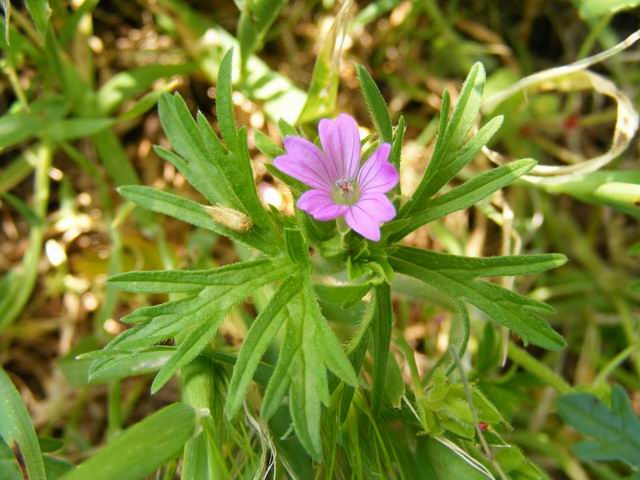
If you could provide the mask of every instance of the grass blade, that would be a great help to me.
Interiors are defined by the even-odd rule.
[[[138,479],[150,474],[180,451],[185,443],[196,433],[199,424],[197,412],[191,407],[183,403],[175,403],[162,409],[126,430],[92,457],[64,476],[61,480],[87,480]]]
[[[32,480],[46,480],[45,469],[41,451],[35,431],[26,408],[19,393],[4,370],[0,368],[0,415],[0,433],[7,444],[12,449],[22,471],[23,477]]]

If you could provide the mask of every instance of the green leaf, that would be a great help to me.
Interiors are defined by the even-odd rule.
[[[141,271],[127,272],[111,276],[108,280],[109,285],[125,291],[143,293],[180,293],[189,292],[193,293],[201,291],[204,287],[216,286],[227,287],[240,286],[245,282],[267,273],[278,264],[268,259],[259,259],[250,261],[236,263],[208,270],[177,270]]]
[[[618,385],[614,385],[612,389],[611,409],[608,408],[592,395],[583,393],[570,393],[559,398],[556,402],[558,413],[563,420],[582,433],[595,439],[578,443],[573,449],[578,456],[587,461],[613,461],[618,460],[636,468],[640,467],[640,420],[635,414],[630,401],[624,389]]]
[[[159,79],[180,74],[186,74],[193,70],[193,64],[177,64],[171,65],[153,64],[149,64],[130,70],[118,73],[109,78],[100,88],[96,95],[96,102],[98,110],[104,115],[111,113],[126,101],[139,94],[144,93]]]
[[[314,288],[319,297],[323,300],[328,302],[341,305],[346,308],[354,304],[370,291],[373,285],[374,284],[368,282],[361,284],[354,284],[337,286],[325,285],[314,285]]]
[[[533,168],[536,164],[535,160],[524,159],[515,161],[483,173],[446,193],[427,202],[421,210],[411,214],[404,219],[388,223],[383,227],[383,231],[392,230],[397,222],[408,220],[407,225],[399,231],[391,235],[391,241],[399,240],[421,226],[454,212],[471,206],[500,189],[510,184]]]
[[[448,124],[445,141],[449,151],[459,148],[475,122],[480,110],[481,101],[486,77],[484,68],[481,63],[476,63],[469,72],[459,96],[456,108]]]
[[[640,0],[581,0],[579,3],[579,12],[581,17],[586,20],[594,20],[604,16],[612,15],[617,12],[637,8],[640,4]]]
[[[387,386],[386,383],[387,365],[388,361],[393,319],[392,315],[391,292],[390,287],[387,283],[383,283],[375,288],[375,312],[371,328],[371,333],[373,341],[373,377],[372,400],[372,408],[374,413],[379,413]]]
[[[165,94],[160,98],[159,109],[162,124],[178,155],[157,146],[156,153],[176,166],[192,185],[199,191],[214,205],[220,204],[237,209],[249,217],[255,226],[255,235],[263,237],[272,250],[278,249],[272,224],[259,199],[253,177],[246,137],[246,129],[241,129],[236,133],[231,98],[231,82],[230,78],[231,58],[229,51],[221,68],[221,82],[218,86],[218,119],[229,151],[226,151],[207,119],[201,113],[197,113],[197,124],[193,118],[181,97]]]
[[[268,136],[259,130],[254,132],[256,146],[260,152],[268,158],[272,159],[280,155],[284,152],[280,146],[276,145],[274,141]]]
[[[235,150],[237,143],[236,129],[232,97],[232,73],[233,49],[229,49],[223,58],[220,66],[216,88],[216,114],[220,127],[221,132],[227,146],[231,150]]]
[[[361,65],[357,65],[357,73],[363,95],[371,117],[381,138],[384,142],[391,143],[393,139],[391,119],[384,99],[377,86],[366,69]]]
[[[339,82],[339,67],[340,49],[349,21],[349,17],[343,6],[338,13],[330,29],[323,40],[321,49],[316,59],[310,84],[308,89],[306,101],[296,123],[301,124],[313,121],[324,116],[330,116],[334,111],[336,106]]]
[[[499,323],[511,329],[526,341],[550,350],[559,350],[565,346],[565,340],[534,312],[548,313],[554,310],[545,304],[500,287],[494,284],[475,280],[476,276],[489,275],[511,275],[515,273],[536,272],[557,266],[564,260],[561,256],[533,256],[530,269],[527,270],[526,257],[506,257],[502,260],[495,259],[484,265],[478,261],[483,259],[468,259],[464,257],[452,258],[443,254],[405,247],[400,247],[397,251],[393,252],[389,261],[396,271],[413,277],[441,291],[454,299],[469,302],[477,307]],[[454,264],[450,267],[445,266],[447,259]],[[463,265],[469,260],[467,268]]]
[[[254,0],[245,2],[244,1],[238,26],[237,36],[240,44],[240,49],[242,69],[245,70],[249,57],[259,49],[262,45],[266,34],[278,15],[283,6],[286,4],[286,0]]]
[[[284,232],[285,244],[285,249],[289,258],[295,263],[300,264],[306,264],[309,260],[309,256],[308,247],[300,231],[295,229],[286,228]]]
[[[567,257],[562,254],[548,254],[501,256],[485,257],[481,258],[467,257],[408,247],[402,247],[399,251],[400,256],[414,260],[422,267],[471,279],[478,277],[507,276],[514,276],[540,273],[560,266],[566,263]]]
[[[292,319],[290,315],[286,312],[286,329],[276,366],[267,386],[261,407],[261,417],[266,420],[271,419],[276,412],[290,384],[290,376],[294,360],[300,348],[300,338],[296,335],[298,331],[296,324],[300,319]]]
[[[458,315],[454,319],[451,325],[449,335],[449,342],[450,348],[454,348],[457,339],[458,344],[456,349],[458,358],[463,358],[467,348],[470,336],[470,320],[467,308],[463,302],[455,301]],[[454,370],[456,366],[456,359],[452,358],[451,362],[447,369],[447,374]],[[455,330],[458,325],[457,331]],[[490,325],[489,328],[493,328]]]
[[[101,162],[109,175],[113,180],[117,186],[140,183],[139,178],[128,157],[118,137],[109,129],[104,129],[93,135],[91,139],[94,144]]]
[[[450,441],[445,439],[439,440],[429,437],[422,437],[419,442],[416,454],[418,460],[430,464],[437,480],[495,480],[488,470],[476,460]]]
[[[23,477],[32,480],[46,480],[45,468],[39,443],[27,410],[18,391],[4,370],[0,368],[0,415],[0,433],[6,444],[10,446],[22,471]]]
[[[429,199],[447,181],[446,177],[452,178],[462,167],[467,162],[471,160],[482,146],[481,142],[488,139],[496,125],[489,123],[481,138],[470,145],[467,149],[463,149],[463,144],[478,115],[485,79],[484,69],[480,63],[476,63],[470,71],[460,94],[456,108],[450,120],[448,118],[450,102],[450,98],[446,90],[443,96],[437,140],[432,156],[425,173],[412,198],[399,210],[398,219],[402,218],[418,210],[422,210]],[[444,168],[445,172],[439,173]]]
[[[183,99],[178,95],[165,94],[160,97],[158,108],[161,124],[177,155],[161,148],[154,149],[158,155],[175,165],[178,169],[197,190],[204,195],[211,204],[221,203],[237,208],[241,207],[234,193],[216,163],[212,162],[207,145],[202,137],[201,133]]]
[[[277,123],[282,138],[284,138],[288,136],[298,136],[299,134],[292,125],[291,125],[286,121],[283,119],[279,119]]]
[[[51,10],[47,0],[25,0],[26,6],[30,14],[39,33],[44,37],[46,36],[48,25],[48,21],[51,14]]]
[[[205,143],[209,149],[209,155],[215,162],[236,196],[239,205],[252,219],[263,236],[272,237],[272,226],[263,208],[256,189],[247,142],[246,128],[241,128],[237,135],[237,148],[225,155],[222,146],[212,127],[199,111],[197,118],[197,123]]]
[[[321,380],[321,376],[327,373],[314,371],[314,365],[317,363],[314,358],[315,352],[301,350],[294,360],[293,369],[293,375],[300,378],[290,381],[290,410],[295,430],[297,435],[305,449],[314,459],[319,460],[322,453],[320,430],[321,410],[321,402],[318,391]]]
[[[303,290],[303,294],[305,305],[305,310],[313,323],[315,328],[315,334],[304,340],[315,341],[316,348],[325,365],[336,375],[350,385],[355,386],[358,384],[358,378],[342,346],[322,314],[311,284],[307,281]]]
[[[152,373],[157,371],[165,364],[175,351],[174,347],[155,347],[146,351],[138,351],[130,355],[119,355],[118,361],[110,362],[106,368],[101,369],[98,373],[94,373],[89,381],[89,372],[92,359],[63,358],[59,361],[59,365],[67,380],[76,388],[90,384],[104,384],[130,377]]]
[[[115,363],[123,362],[123,355],[135,354],[136,350],[148,348],[158,342],[177,336],[182,337],[178,348],[171,358],[163,366],[154,385],[154,389],[160,388],[177,369],[203,350],[216,333],[219,324],[230,309],[261,287],[268,283],[287,276],[292,266],[287,262],[256,260],[221,268],[216,271],[203,272],[203,278],[211,280],[211,284],[205,287],[196,295],[139,310],[138,316],[141,323],[123,333],[113,340],[103,349],[102,356],[93,362],[90,372],[90,380]],[[134,275],[134,282],[126,282],[126,276],[120,285],[124,287],[138,288],[136,283],[140,280]],[[152,279],[152,273],[143,284],[146,289]],[[221,274],[220,283],[216,285],[214,278],[216,274]]]
[[[151,384],[151,393],[154,394],[164,386],[179,369],[183,367],[196,358],[215,336],[219,326],[222,322],[228,310],[209,310],[205,321],[186,332],[186,335],[181,340],[176,351],[161,368]]]
[[[118,192],[125,198],[138,205],[151,211],[164,214],[199,227],[212,231],[220,235],[226,236],[257,249],[269,253],[275,253],[275,246],[259,236],[257,231],[252,227],[247,231],[243,231],[243,213],[233,214],[233,210],[213,209],[188,199],[166,192],[155,189],[151,187],[135,185],[119,187]],[[226,225],[214,220],[226,220]],[[229,215],[224,215],[225,210]],[[217,213],[222,211],[222,215]]]
[[[328,402],[328,388],[326,374],[316,348],[318,343],[313,340],[316,334],[316,326],[310,308],[308,297],[303,290],[288,305],[291,320],[288,324],[287,334],[292,336],[295,350],[288,373],[290,378],[289,384],[289,405],[295,431],[306,451],[315,459],[319,459],[321,454],[320,426],[321,414],[321,402]],[[278,371],[277,365],[274,377]]]
[[[265,309],[260,313],[251,326],[243,343],[230,382],[225,404],[225,409],[229,418],[236,415],[241,406],[249,384],[262,357],[280,329],[287,317],[282,314],[288,303],[300,290],[302,286],[301,279],[297,276],[293,276],[278,289]]]
[[[114,440],[109,443],[95,455],[64,476],[62,480],[86,480],[137,479],[147,476],[179,453],[185,443],[196,433],[199,424],[197,412],[191,407],[183,403],[174,403],[153,414],[126,430]]]
[[[404,143],[404,136],[406,129],[406,123],[403,116],[400,116],[393,141],[392,148],[390,155],[389,160],[394,166],[395,164],[396,169],[400,170],[402,147]],[[399,192],[400,187],[399,183],[396,188]]]
[[[538,188],[554,194],[567,194],[587,203],[609,206],[617,209],[629,215],[640,218],[640,172],[632,170],[601,170],[577,176],[572,175],[569,179],[547,183],[533,184]]]
[[[312,457],[319,459],[322,451],[320,436],[320,424],[321,404],[329,404],[329,389],[326,368],[351,385],[357,385],[357,376],[340,343],[322,315],[309,279],[302,279],[302,290],[291,298],[288,304],[288,313],[286,333],[277,364],[266,390],[262,408],[262,418],[270,418],[275,412],[281,399],[289,387],[289,405],[295,431],[305,449]]]
[[[426,180],[422,192],[423,198],[429,198],[435,194],[451,180],[466,165],[474,159],[502,125],[503,121],[503,116],[498,116],[489,121],[478,131],[476,135],[453,155],[453,159],[437,171],[431,176],[425,176]]]
[[[0,117],[0,149],[4,149],[27,139],[37,134],[46,128],[46,122],[44,122],[34,114],[26,113],[19,113],[13,114],[9,113]]]
[[[10,45],[10,36],[11,28],[10,30],[11,9],[12,9],[10,1],[3,1],[2,6],[4,14],[3,28],[4,32],[4,40],[7,46]]]

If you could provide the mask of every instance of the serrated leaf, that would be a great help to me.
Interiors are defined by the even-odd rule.
[[[384,99],[380,91],[368,72],[362,65],[357,65],[357,74],[363,95],[371,117],[381,138],[384,142],[391,143],[393,139],[392,126],[390,116]]]
[[[162,95],[158,103],[158,110],[162,127],[177,154],[173,154],[165,149],[158,147],[154,149],[158,155],[175,165],[178,169],[197,190],[204,195],[211,204],[219,203],[239,208],[240,206],[231,188],[217,166],[209,158],[208,149],[192,116],[183,99],[177,94],[173,95],[167,94]]]
[[[153,307],[146,307],[143,311],[144,322],[122,333],[108,344],[103,351],[104,357],[96,359],[93,363],[90,370],[91,379],[115,363],[119,362],[119,356],[131,353],[137,349],[146,348],[156,343],[179,335],[188,339],[182,342],[172,358],[163,367],[161,378],[155,385],[156,387],[168,379],[169,372],[173,373],[177,365],[181,365],[199,353],[215,335],[218,326],[228,311],[244,299],[266,284],[286,276],[291,268],[288,263],[258,261],[246,262],[229,267],[222,267],[221,271],[224,275],[229,272],[226,268],[230,268],[234,273],[227,276],[233,280],[226,280],[217,285],[205,286],[197,295]],[[202,275],[216,275],[214,271]],[[131,283],[123,282],[124,287]],[[113,357],[114,352],[120,354]]]
[[[471,269],[441,270],[442,265],[438,262],[432,266],[431,262],[434,257],[431,252],[405,247],[401,247],[390,256],[391,264],[397,272],[411,276],[441,291],[456,300],[462,300],[473,304],[499,323],[506,326],[522,337],[526,341],[550,350],[558,350],[565,346],[565,340],[550,327],[546,321],[537,316],[535,312],[548,312],[554,310],[545,304],[523,296],[490,283],[475,280]],[[488,268],[487,272],[507,274],[516,270],[520,272],[525,271],[520,259],[510,259],[504,264]],[[533,272],[538,268],[551,268],[562,258],[552,258],[532,264]],[[464,257],[460,257],[459,261],[464,263]],[[471,260],[470,265],[479,265]],[[484,272],[480,268],[478,274]],[[508,265],[509,261],[515,263]]]
[[[266,308],[259,314],[252,324],[242,345],[230,382],[225,404],[225,409],[229,418],[236,415],[242,404],[248,386],[263,355],[283,324],[286,318],[282,313],[288,303],[301,289],[301,278],[292,275],[274,294]]]
[[[433,270],[446,271],[456,275],[471,278],[481,277],[526,275],[540,273],[560,266],[566,263],[567,257],[561,254],[516,255],[512,256],[474,257],[466,257],[444,253],[408,247],[402,247],[401,256],[410,256],[422,266]]]
[[[425,175],[425,182],[421,192],[422,198],[429,198],[434,195],[444,186],[466,165],[474,159],[502,125],[503,121],[503,116],[497,116],[488,122],[477,132],[475,136],[471,139],[453,155],[453,159],[449,161],[439,169],[429,176]],[[420,208],[417,204],[416,208]]]
[[[155,470],[178,453],[186,442],[195,434],[199,423],[196,411],[191,407],[183,403],[174,403],[149,416],[140,422],[129,428],[90,458],[68,473],[63,476],[63,480],[85,480],[89,478],[93,480],[130,479],[143,478]]]
[[[156,347],[147,351],[136,351],[136,353],[119,355],[116,361],[110,362],[107,367],[92,375],[89,382],[89,371],[92,360],[88,358],[86,359],[64,358],[59,361],[59,365],[66,378],[73,386],[78,387],[90,384],[104,384],[130,377],[152,373],[158,371],[168,360],[174,352],[173,347]]]
[[[118,191],[121,195],[135,204],[154,212],[160,213],[231,238],[240,242],[267,253],[273,253],[277,251],[275,246],[260,236],[257,230],[251,227],[246,231],[242,231],[241,222],[236,221],[238,216],[231,216],[232,210],[226,226],[213,219],[223,219],[221,215],[213,215],[208,207],[188,199],[150,187],[138,185],[128,185],[119,188]]]
[[[452,117],[448,118],[450,103],[449,93],[445,91],[443,95],[439,126],[436,142],[432,156],[424,175],[413,196],[399,211],[398,220],[418,210],[422,210],[429,199],[447,180],[443,180],[450,175],[449,179],[467,162],[471,160],[473,151],[482,147],[479,143],[484,139],[488,140],[487,135],[495,125],[493,125],[483,132],[482,138],[471,144],[462,158],[455,153],[463,150],[464,141],[468,133],[475,122],[479,112],[485,77],[484,69],[480,63],[476,63],[470,71],[465,82]],[[444,168],[445,172],[439,175]]]
[[[391,236],[391,241],[399,240],[421,226],[454,212],[471,206],[500,189],[510,184],[533,168],[537,163],[533,160],[524,159],[512,162],[483,173],[446,193],[429,201],[418,210],[403,219],[388,223],[383,228],[383,232],[394,229],[394,225],[397,221],[408,220],[407,226]]]
[[[218,311],[210,311],[205,321],[200,325],[193,329],[182,338],[177,349],[174,353],[162,367],[154,379],[151,386],[151,393],[154,394],[164,386],[178,370],[186,365],[194,359],[213,339],[226,314],[225,310]]]
[[[288,313],[285,313],[286,321],[286,332],[284,336],[277,363],[266,389],[261,408],[261,417],[266,420],[270,420],[276,412],[282,399],[286,393],[290,383],[290,372],[292,368],[293,361],[300,347],[300,340],[296,334],[298,331],[295,324],[298,320],[292,319]]]
[[[479,112],[486,77],[484,68],[481,63],[475,63],[471,69],[464,84],[457,102],[456,108],[448,124],[446,136],[447,149],[451,151],[459,148],[475,122]]]
[[[128,272],[111,276],[108,280],[109,285],[124,291],[143,293],[178,293],[189,292],[193,293],[201,291],[204,287],[216,286],[227,287],[240,286],[244,283],[266,274],[279,266],[278,262],[267,259],[258,259],[245,262],[241,262],[207,270],[175,270],[141,271]]]
[[[268,385],[262,407],[262,416],[269,419],[275,412],[281,399],[289,387],[289,405],[295,431],[306,451],[318,460],[321,454],[320,429],[320,420],[321,404],[329,405],[329,389],[326,368],[351,385],[357,384],[357,377],[350,362],[335,335],[322,315],[309,279],[301,279],[302,290],[290,299],[288,306],[287,328],[284,341],[276,367]]]
[[[612,389],[612,404],[610,409],[605,406],[595,396],[584,393],[573,393],[562,396],[556,402],[560,417],[583,434],[594,437],[594,440],[579,443],[573,448],[576,454],[586,460],[612,461],[617,460],[622,461],[636,468],[640,467],[640,419],[636,416],[626,393],[622,387],[615,385]]]
[[[45,468],[39,443],[27,410],[18,391],[5,371],[0,366],[0,412],[0,434],[6,443],[12,450],[17,460],[24,477],[33,480],[46,480]]]
[[[172,153],[160,147],[156,147],[155,152],[161,157],[175,165],[191,184],[207,198],[212,205],[218,204],[231,207],[249,216],[255,226],[255,234],[266,239],[273,250],[277,248],[272,224],[259,199],[252,172],[246,136],[246,129],[242,128],[236,132],[231,95],[231,53],[229,51],[221,67],[217,106],[219,123],[227,146],[226,151],[209,122],[200,112],[195,122],[181,96],[164,94],[159,100],[159,109],[161,122],[178,155]]]
[[[299,381],[291,381],[289,394],[290,398],[290,410],[296,433],[305,449],[314,459],[319,460],[322,452],[320,430],[321,402],[318,393],[318,385],[319,377],[317,373],[312,371],[306,361],[309,354],[301,351],[294,361],[294,375],[300,377]],[[320,373],[325,376],[325,371]]]
[[[310,283],[306,283],[303,292],[307,315],[310,315],[310,320],[315,327],[315,338],[309,337],[309,341],[315,340],[315,344],[318,352],[327,368],[344,381],[353,386],[357,385],[358,379],[348,358],[343,348],[321,312],[312,287]]]

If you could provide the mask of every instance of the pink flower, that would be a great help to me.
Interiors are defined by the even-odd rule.
[[[360,165],[361,146],[357,125],[354,119],[346,114],[340,114],[335,121],[324,119],[319,122],[319,134],[322,150],[306,139],[294,136],[284,138],[285,154],[274,159],[274,165],[285,173],[311,187],[311,189],[303,193],[297,201],[297,207],[313,216],[316,220],[327,221],[343,217],[350,228],[369,240],[378,241],[380,237],[380,224],[394,218],[396,214],[395,208],[386,195],[398,182],[399,177],[396,169],[388,160],[391,148],[388,143],[381,144],[364,164]]]

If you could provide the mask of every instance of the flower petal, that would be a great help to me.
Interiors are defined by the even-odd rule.
[[[388,161],[391,147],[388,143],[383,143],[376,149],[360,170],[357,181],[363,196],[369,193],[378,193],[382,194],[386,193],[396,186],[399,179],[399,175],[395,166]]]
[[[374,194],[369,193],[359,199],[356,205],[363,210],[368,213],[371,217],[379,222],[386,222],[392,220],[396,215],[396,211],[394,206],[390,200],[383,194],[374,193]]]
[[[340,216],[345,214],[348,208],[348,206],[336,204],[331,197],[330,194],[323,190],[310,190],[303,193],[298,200],[296,206],[300,209],[305,211],[311,215],[317,220],[324,221],[332,220]]]
[[[336,179],[332,177],[329,162],[325,154],[317,147],[312,143],[302,137],[289,136],[284,139],[284,145],[286,150],[285,154],[279,156],[274,159],[273,164],[280,170],[294,178],[314,188],[330,191]]]
[[[357,203],[351,206],[345,215],[346,222],[349,227],[367,239],[374,241],[380,240],[381,233],[380,230],[379,222],[371,216],[369,212],[365,210]]]
[[[324,119],[319,122],[319,135],[321,144],[325,154],[333,165],[335,174],[337,175],[336,180],[355,176],[359,166],[361,147],[360,142],[360,138],[357,125],[353,117],[346,114],[340,114],[335,121]]]

